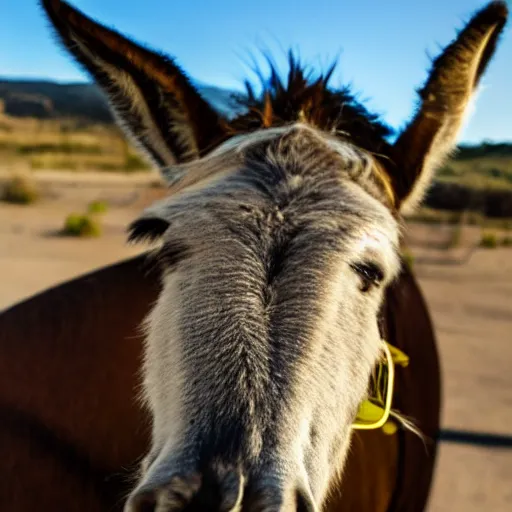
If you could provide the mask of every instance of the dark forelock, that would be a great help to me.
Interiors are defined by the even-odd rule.
[[[336,64],[331,65],[326,72],[316,76],[290,51],[288,55],[288,72],[286,80],[281,77],[271,57],[267,57],[270,71],[267,77],[260,71],[256,70],[262,92],[256,95],[254,86],[246,80],[246,93],[235,96],[236,102],[246,111],[231,121],[230,126],[236,132],[243,133],[271,126],[281,126],[301,120],[313,125],[322,130],[339,133],[351,140],[353,144],[373,153],[380,153],[387,144],[386,138],[393,133],[392,129],[381,121],[378,115],[370,112],[357,100],[348,86],[337,89],[331,88],[329,83],[335,68]]]

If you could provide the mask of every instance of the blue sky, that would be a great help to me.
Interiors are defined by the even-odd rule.
[[[424,81],[429,63],[428,55],[437,55],[440,45],[448,44],[461,24],[484,2],[476,0],[331,0],[217,0],[72,0],[74,5],[93,17],[148,45],[173,55],[192,77],[203,82],[236,89],[250,72],[244,61],[249,54],[264,48],[274,51],[278,63],[284,62],[283,51],[290,47],[298,49],[302,58],[312,65],[326,67],[334,58],[339,57],[339,65],[332,84],[352,83],[367,107],[382,114],[384,119],[395,128],[400,127],[409,117],[415,103],[415,89]],[[15,77],[50,78],[62,81],[83,81],[89,79],[70,58],[56,44],[36,0],[2,0],[0,10],[0,76]],[[477,142],[483,139],[512,141],[512,31],[509,27],[484,79],[475,109],[461,138],[466,142]]]

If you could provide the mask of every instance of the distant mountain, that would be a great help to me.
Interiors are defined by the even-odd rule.
[[[15,117],[30,117],[42,119],[74,118],[89,122],[113,123],[113,118],[105,97],[99,88],[93,83],[62,83],[46,80],[16,79],[0,79],[0,115],[3,111],[8,115]],[[198,82],[194,82],[197,88],[204,98],[208,101],[221,113],[229,118],[240,112],[240,108],[232,96],[238,92]],[[502,143],[484,142],[477,144],[461,144],[456,159],[461,160],[479,157],[512,157],[512,143],[508,141]]]
[[[113,119],[105,97],[98,87],[94,84],[86,83],[61,83],[39,80],[20,80],[0,79],[0,104],[3,103],[4,113],[14,117],[33,117],[42,119],[61,118],[77,118],[86,121],[112,123]],[[232,97],[235,92],[213,86],[198,84],[198,90],[217,110],[229,117],[235,114],[238,109],[236,104]]]

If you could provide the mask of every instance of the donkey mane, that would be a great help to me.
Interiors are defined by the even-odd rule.
[[[370,112],[357,100],[350,87],[346,85],[338,89],[331,88],[330,81],[338,62],[331,64],[324,73],[316,74],[309,68],[290,50],[288,54],[288,68],[287,77],[284,81],[271,55],[264,53],[269,69],[267,77],[260,68],[255,68],[254,72],[258,77],[260,84],[252,84],[249,80],[245,81],[246,93],[234,95],[235,102],[247,111],[230,121],[230,129],[239,133],[246,133],[257,129],[282,126],[299,120],[325,131],[347,138],[355,145],[374,153],[379,153],[387,143],[385,139],[394,131],[380,119],[379,115]],[[254,92],[257,85],[262,90],[259,95]]]

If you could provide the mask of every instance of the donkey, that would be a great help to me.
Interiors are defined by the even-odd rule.
[[[0,452],[0,510],[8,512],[27,512],[59,509],[74,512],[120,512],[125,498],[132,486],[132,476],[140,458],[148,448],[151,438],[149,415],[133,398],[143,346],[138,327],[160,294],[160,271],[147,253],[97,270],[44,291],[11,307],[0,316]],[[428,441],[425,445],[419,437],[405,429],[386,436],[382,430],[355,430],[342,481],[333,484],[324,510],[328,512],[349,511],[357,512],[420,511],[425,509],[435,462],[440,409],[439,366],[433,329],[424,300],[409,268],[404,265],[398,278],[387,288],[383,309],[383,330],[387,339],[410,356],[409,366],[397,372],[393,406],[414,420]]]
[[[492,2],[478,12],[436,60],[421,93],[418,110],[393,144],[387,141],[388,128],[356,101],[347,89],[333,90],[328,85],[333,69],[313,79],[292,56],[287,82],[283,82],[274,68],[261,96],[248,89],[245,112],[233,119],[224,118],[203,99],[173,60],[143,47],[96,22],[61,0],[43,0],[43,5],[63,45],[88,70],[106,94],[119,124],[161,170],[169,185],[169,197],[150,206],[129,228],[129,240],[159,242],[152,255],[161,272],[161,290],[144,322],[145,339],[140,396],[151,418],[151,445],[141,465],[139,478],[125,505],[125,512],[214,510],[219,511],[311,511],[323,509],[348,470],[355,415],[367,395],[369,378],[378,360],[394,313],[383,300],[404,273],[399,254],[402,213],[419,204],[436,170],[453,148],[470,100],[494,52],[508,14],[504,2]]]

